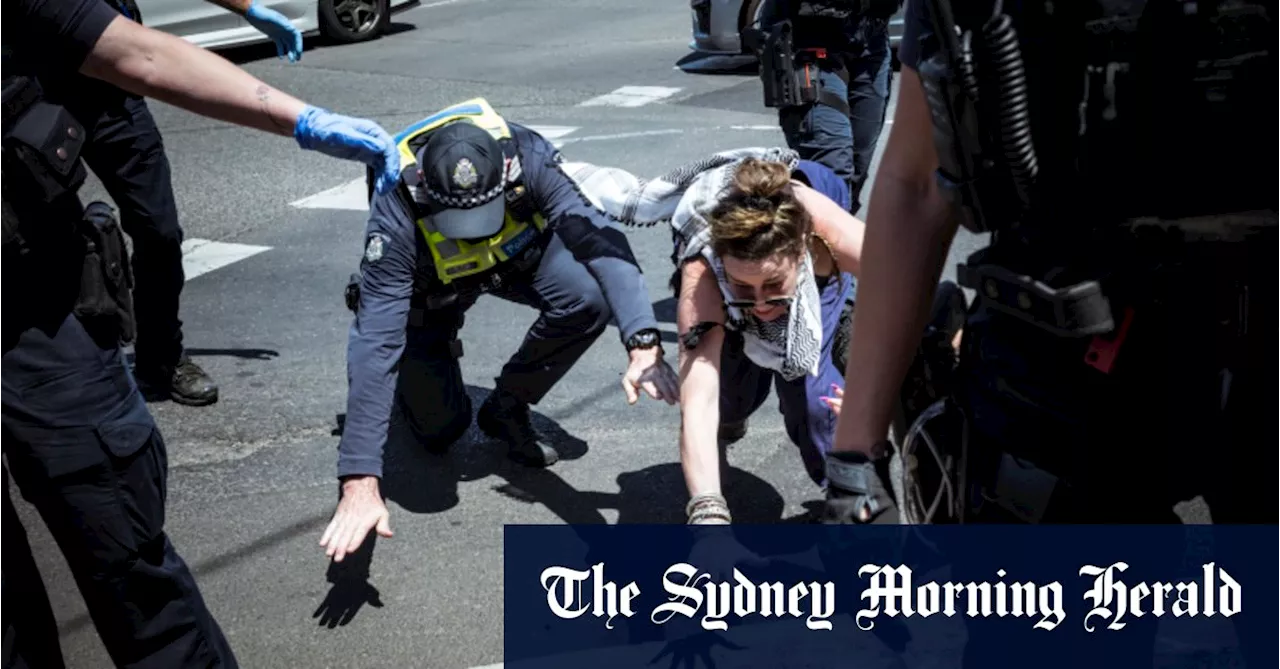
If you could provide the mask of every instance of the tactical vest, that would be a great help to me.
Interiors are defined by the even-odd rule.
[[[1055,267],[1089,264],[1142,227],[1193,228],[1213,223],[1274,228],[1277,171],[1269,148],[1275,146],[1277,126],[1275,28],[1266,5],[1259,2],[1153,2],[1112,0],[971,2],[926,0],[935,35],[923,44],[919,71],[931,112],[939,161],[938,184],[955,206],[965,227],[976,233],[993,233],[991,248],[999,263],[962,265],[958,278],[997,307],[1065,336],[1090,336],[1115,327],[1096,275],[1053,281],[1040,273]],[[1019,246],[1020,252],[999,254],[1000,246]]]
[[[1100,226],[1144,217],[1181,218],[1274,208],[1275,163],[1254,164],[1253,148],[1276,136],[1274,25],[1262,3],[1236,3],[1214,8],[1213,3],[1100,0],[1064,3],[1044,1],[1004,2],[1004,14],[993,19],[988,2],[954,4],[954,24],[972,35],[967,51],[961,39],[943,40],[944,52],[955,53],[920,64],[934,117],[945,178],[958,184],[969,180],[980,192],[964,199],[974,215],[970,225],[981,232],[998,230],[1031,220],[1078,226],[1071,218],[1084,212]]]
[[[545,228],[545,218],[537,211],[532,198],[525,186],[517,147],[507,124],[483,98],[474,98],[440,111],[407,128],[395,137],[402,166],[401,181],[406,203],[410,206],[417,225],[431,251],[436,277],[446,285],[463,278],[487,272],[527,250]],[[470,122],[487,131],[499,142],[504,154],[504,173],[506,209],[504,226],[494,235],[484,240],[459,240],[446,238],[431,224],[431,206],[423,184],[424,177],[415,157],[426,143],[432,131],[450,122]]]

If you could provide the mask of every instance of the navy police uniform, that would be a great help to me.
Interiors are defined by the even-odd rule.
[[[36,89],[23,84],[38,72],[75,73],[116,14],[100,0],[19,0],[4,23],[5,71],[2,420],[6,473],[4,533],[5,666],[60,667],[63,663],[49,602],[7,490],[9,473],[23,496],[37,509],[64,555],[112,661],[120,667],[235,667],[237,661],[201,597],[193,576],[164,531],[167,468],[165,444],[127,366],[119,343],[131,327],[128,261],[122,234],[110,208],[100,202],[83,207],[76,191],[86,175],[77,158],[85,138],[80,119],[36,97]]]
[[[932,114],[939,160],[938,183],[967,229],[991,233],[991,243],[957,268],[959,282],[975,291],[944,419],[959,428],[944,441],[968,462],[962,480],[969,481],[949,521],[1007,523],[1174,523],[1173,503],[1203,494],[1215,522],[1277,522],[1275,492],[1276,284],[1276,163],[1253,160],[1252,147],[1276,142],[1274,3],[1041,2],[965,3],[909,0],[901,64],[919,73]],[[1003,666],[1001,657],[978,657],[979,649],[1000,653],[989,628],[971,628],[965,666]],[[1154,620],[1151,626],[1116,641],[1150,657]],[[952,25],[971,32],[973,58],[957,57],[961,43]],[[1061,649],[1072,666],[1089,663],[1071,649]],[[977,87],[976,106],[954,92]]]
[[[135,347],[137,377],[158,390],[162,390],[176,402],[199,407],[216,402],[219,389],[209,376],[185,354],[180,312],[180,296],[185,279],[182,261],[183,230],[180,226],[170,167],[161,134],[144,97],[72,71],[45,76],[48,98],[66,106],[84,125],[88,139],[82,156],[119,209],[120,222],[132,241],[132,268],[137,279],[134,293],[137,327]],[[143,21],[136,4],[131,0],[100,0],[133,21]]]
[[[546,139],[526,127],[503,120],[480,98],[443,110],[398,135],[404,169],[401,187],[388,195],[373,195],[348,351],[349,395],[337,475],[382,475],[382,455],[394,402],[426,447],[442,450],[464,433],[472,421],[472,408],[460,372],[461,343],[456,339],[466,312],[483,293],[539,309],[539,316],[497,378],[494,391],[480,409],[476,422],[487,434],[507,442],[515,458],[530,464],[549,465],[556,456],[530,428],[527,406],[538,402],[570,369],[615,317],[623,341],[631,344],[658,331],[640,268],[623,233],[593,207],[559,166],[560,154]]]
[[[765,0],[761,23],[765,28],[783,21],[791,21],[796,64],[815,63],[819,93],[815,102],[779,107],[779,121],[789,147],[798,152],[801,157],[827,166],[846,182],[850,190],[850,212],[856,214],[861,207],[861,195],[886,116],[891,86],[892,69],[888,27],[890,17],[900,4],[899,0],[879,0],[871,2],[850,2],[846,0]]]

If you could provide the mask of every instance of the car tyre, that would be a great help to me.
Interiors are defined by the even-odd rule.
[[[376,38],[385,32],[390,23],[390,0],[318,0],[321,29],[325,36],[339,43],[354,43],[368,41]]]
[[[759,16],[764,0],[745,0],[742,4],[738,23],[740,36],[744,30],[753,25]],[[740,48],[743,55],[755,56],[756,54],[751,51],[743,44]]]

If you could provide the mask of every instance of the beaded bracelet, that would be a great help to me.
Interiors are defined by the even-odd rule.
[[[718,519],[727,523],[731,522],[731,515],[726,501],[723,496],[717,493],[705,493],[694,497],[686,506],[686,512],[689,524],[698,524],[705,520]]]

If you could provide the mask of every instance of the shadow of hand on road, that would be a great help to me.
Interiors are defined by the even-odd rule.
[[[376,534],[371,533],[356,552],[349,554],[343,562],[330,562],[326,578],[332,586],[324,599],[312,615],[319,625],[331,629],[349,624],[364,605],[380,608],[384,606],[379,592],[369,581],[372,554],[376,543]]]

